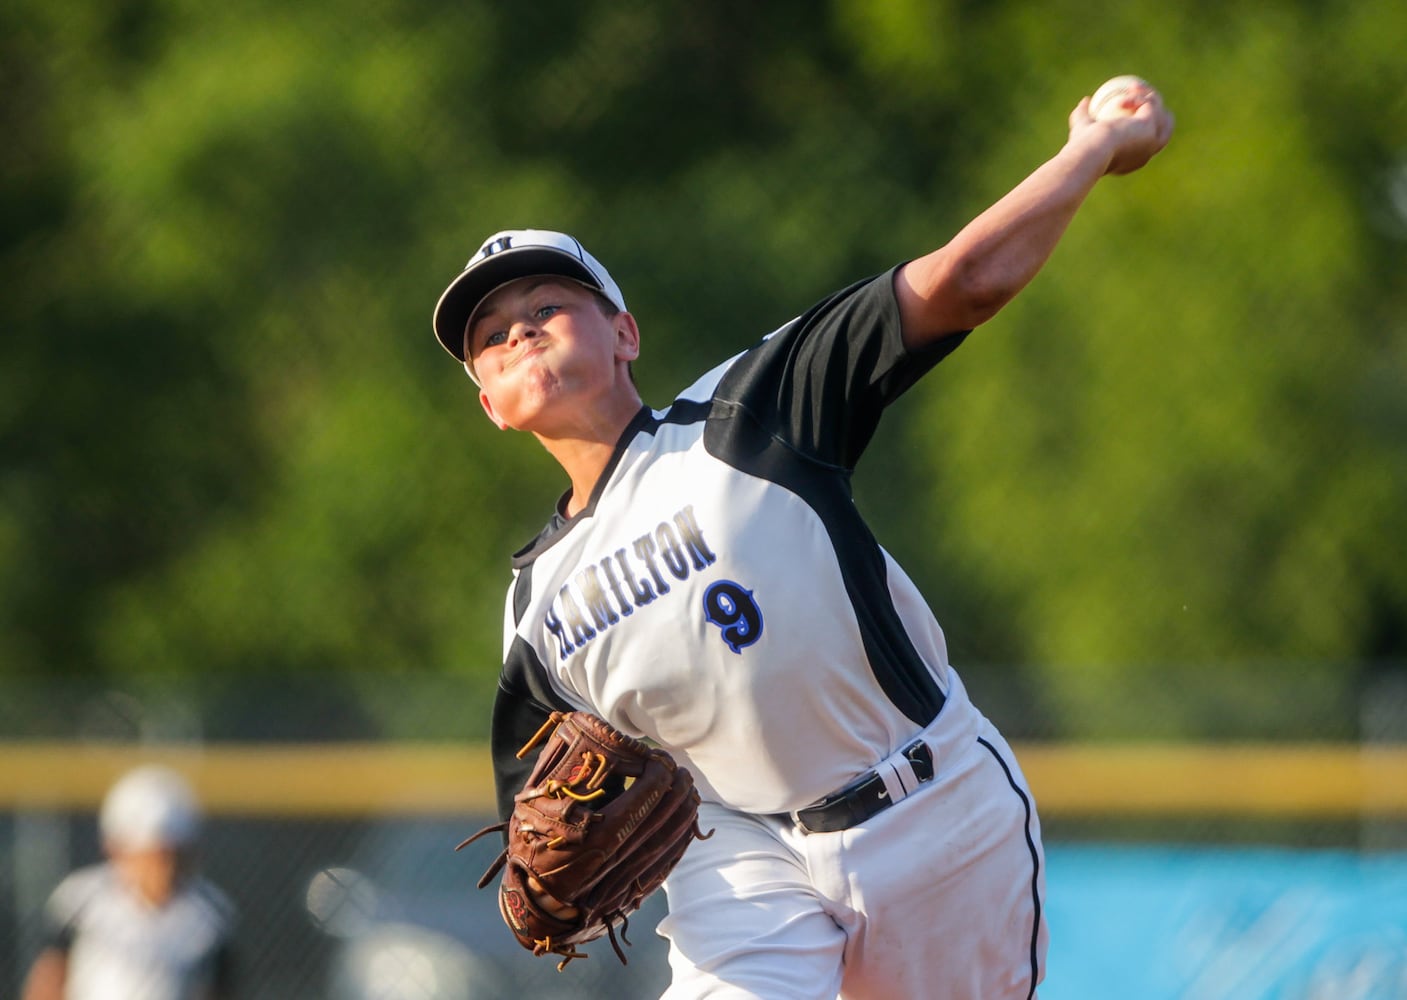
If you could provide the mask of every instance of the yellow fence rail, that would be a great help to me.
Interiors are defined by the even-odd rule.
[[[270,817],[329,817],[390,814],[484,814],[493,810],[493,786],[486,747],[468,744],[212,744],[193,746],[0,742],[0,810],[92,810],[118,775],[142,762],[163,761],[188,775],[210,814]],[[1050,817],[1180,815],[1307,818],[1407,817],[1407,745],[1366,746],[1339,744],[1027,744],[1015,746],[1043,814]]]

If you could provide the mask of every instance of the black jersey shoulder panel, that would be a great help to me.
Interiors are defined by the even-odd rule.
[[[534,757],[518,760],[517,753],[545,723],[553,711],[571,711],[573,707],[552,688],[545,668],[531,647],[519,637],[514,638],[501,673],[492,716],[490,745],[499,818],[504,821],[511,815],[514,795],[524,786],[535,762]]]

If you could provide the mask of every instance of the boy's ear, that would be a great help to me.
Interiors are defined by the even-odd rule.
[[[618,360],[633,361],[638,358],[640,345],[640,333],[638,325],[632,315],[627,312],[619,312],[616,318],[616,356]]]

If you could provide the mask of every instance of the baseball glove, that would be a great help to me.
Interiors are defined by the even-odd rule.
[[[487,827],[461,843],[457,851],[490,831],[506,831],[506,847],[479,881],[481,890],[502,870],[498,896],[501,914],[520,944],[537,955],[560,955],[559,972],[571,959],[586,957],[577,947],[607,934],[621,963],[627,963],[615,931],[627,945],[628,918],[663,881],[695,838],[705,839],[697,820],[699,796],[690,773],[662,750],[620,733],[602,719],[584,712],[555,713],[517,755],[520,760],[547,737],[524,788],[515,795],[513,812],[506,822]]]

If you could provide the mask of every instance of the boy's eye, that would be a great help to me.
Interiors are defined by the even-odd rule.
[[[505,342],[507,338],[507,331],[503,330],[499,330],[491,333],[485,338],[483,345],[485,348],[499,345]]]
[[[545,319],[549,318],[559,310],[560,306],[554,304],[543,306],[536,310],[536,316],[541,319]]]

